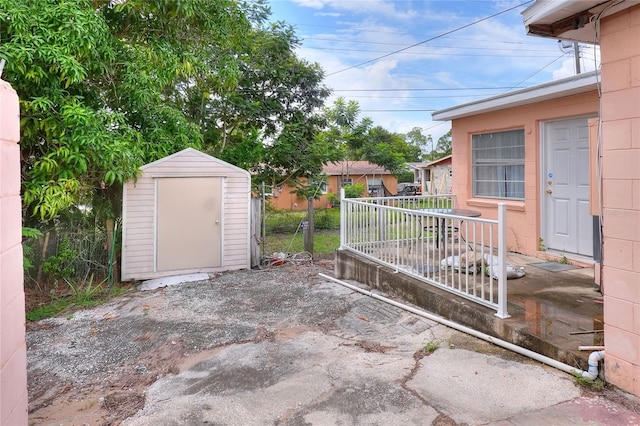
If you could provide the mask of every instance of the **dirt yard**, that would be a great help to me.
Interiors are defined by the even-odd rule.
[[[272,308],[281,304],[278,299],[283,287],[302,281],[310,287],[319,282],[318,273],[332,273],[333,262],[322,262],[312,266],[288,266],[263,270],[222,274],[205,283],[193,283],[146,292],[133,291],[97,308],[69,313],[62,317],[27,323],[29,412],[30,424],[117,425],[124,419],[134,414],[144,406],[146,388],[160,377],[177,373],[200,356],[230,344],[274,338],[263,326],[256,332],[250,324],[225,324],[223,312],[219,312],[213,322],[208,301],[218,290],[230,297],[236,291],[229,309],[255,309],[256,313],[270,308],[252,306],[251,298],[256,297]],[[271,288],[264,284],[273,283]]]

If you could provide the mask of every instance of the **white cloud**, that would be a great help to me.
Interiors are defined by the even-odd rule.
[[[547,65],[561,55],[554,40],[527,36],[518,9],[442,37],[437,36],[514,5],[521,0],[499,0],[493,3],[481,2],[402,0],[290,0],[270,0],[286,6],[282,13],[293,18],[304,44],[298,51],[299,57],[321,64],[326,73],[325,84],[332,89],[362,89],[362,92],[335,91],[326,104],[330,104],[339,96],[357,101],[363,111],[362,116],[370,116],[375,124],[394,132],[406,133],[414,127],[422,127],[424,134],[431,134],[435,141],[450,129],[450,123],[431,122],[431,112],[414,110],[442,109],[499,93],[505,89],[493,91],[415,91],[421,88],[509,87],[521,83],[521,87],[537,84],[571,71],[572,58]],[[384,55],[432,38],[436,39],[404,52]],[[591,62],[585,50],[583,62]]]
[[[335,18],[342,16],[342,14],[337,12],[318,12],[314,14],[315,16],[326,17],[337,17]]]
[[[330,3],[330,2],[323,0],[293,0],[293,2],[301,6],[306,7],[317,9],[321,9],[326,5],[324,4]]]
[[[336,0],[293,0],[293,2],[301,6],[317,9],[329,8],[346,11],[359,15],[368,14],[379,16],[383,16],[387,19],[401,19],[403,20],[415,18],[418,14],[414,9],[410,7],[411,2],[397,2],[381,0],[352,1]],[[402,5],[405,10],[400,10],[395,6]]]

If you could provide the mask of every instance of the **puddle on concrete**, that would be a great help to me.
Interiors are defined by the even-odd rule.
[[[564,309],[551,302],[531,298],[512,300],[524,308],[524,321],[526,325],[526,331],[548,341],[570,350],[577,351],[580,346],[600,346],[604,344],[602,307],[591,299],[584,299],[581,303],[585,304],[584,309],[578,310],[573,310]]]

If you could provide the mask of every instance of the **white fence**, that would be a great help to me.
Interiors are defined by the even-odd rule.
[[[479,212],[457,209],[453,195],[432,196],[364,198],[352,199],[341,197],[341,249],[352,251],[395,270],[495,310],[498,317],[507,318],[506,228],[506,204],[499,204],[498,220],[482,219]]]

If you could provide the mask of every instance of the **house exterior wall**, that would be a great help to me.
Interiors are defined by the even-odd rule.
[[[324,208],[328,207],[330,203],[328,194],[334,194],[339,197],[340,191],[340,179],[352,179],[353,184],[361,184],[367,187],[367,178],[382,178],[384,186],[393,194],[397,193],[397,178],[392,175],[344,175],[342,176],[332,175],[327,177],[327,193],[320,195],[319,199],[314,200],[314,208]],[[290,187],[284,185],[282,188],[273,190],[277,192],[277,196],[273,196],[269,198],[268,202],[272,208],[299,211],[307,210],[307,200],[299,197],[294,193]],[[366,197],[368,193],[364,192],[361,196]]]
[[[173,272],[181,274],[192,272],[214,272],[249,268],[250,258],[249,236],[250,232],[250,175],[245,171],[192,149],[191,148],[142,167],[142,173],[135,183],[131,181],[125,184],[123,206],[122,280],[147,279],[171,275],[171,271],[155,272],[156,226],[155,218],[156,208],[156,179],[163,177],[222,177],[222,265],[218,268],[208,268],[191,271],[180,270]]]
[[[20,188],[19,111],[18,96],[8,83],[0,80],[0,284],[0,425],[24,425],[28,424],[27,409],[28,404],[25,321],[25,302],[23,284],[23,264],[21,238],[21,230],[22,226]]]
[[[602,63],[602,158],[603,214],[602,218],[603,236],[603,289],[604,293],[605,373],[608,382],[628,392],[640,396],[640,4],[601,20],[600,42]]]
[[[451,192],[452,172],[452,168],[451,163],[447,164],[439,164],[434,166],[430,168],[429,173],[430,171],[429,192],[431,194],[446,194]]]
[[[541,125],[544,121],[583,116],[595,116],[599,110],[599,102],[597,91],[590,92],[472,116],[455,119],[452,126],[452,193],[456,195],[457,208],[477,210],[486,218],[497,219],[497,204],[503,202],[507,204],[507,241],[508,249],[530,255],[541,255],[538,251],[541,232],[540,209],[540,177]],[[525,137],[525,201],[481,198],[473,198],[471,140],[473,134],[506,130],[524,129]]]

